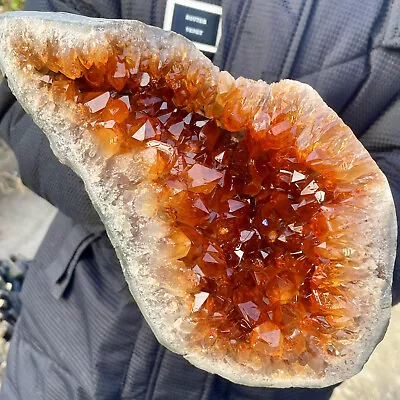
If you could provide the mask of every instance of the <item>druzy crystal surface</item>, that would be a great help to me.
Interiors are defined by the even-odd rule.
[[[339,248],[342,240],[340,216],[335,215],[338,206],[356,201],[351,183],[340,190],[333,179],[315,170],[312,165],[323,163],[323,155],[316,151],[304,161],[291,133],[298,128],[293,122],[292,110],[279,110],[269,116],[262,131],[228,131],[219,127],[215,121],[200,114],[179,109],[173,101],[174,94],[165,80],[177,85],[183,85],[179,78],[156,76],[136,69],[123,53],[116,50],[101,66],[85,68],[78,59],[59,57],[46,65],[36,64],[38,70],[45,68],[43,82],[60,100],[78,103],[107,155],[134,152],[147,148],[154,149],[156,160],[147,178],[160,188],[162,195],[157,203],[158,213],[175,228],[169,237],[172,258],[178,261],[166,274],[171,285],[179,285],[192,299],[188,320],[194,323],[193,344],[206,347],[215,346],[223,351],[235,352],[238,359],[246,358],[248,363],[285,361],[302,366],[309,364],[317,373],[323,373],[324,363],[310,345],[333,354],[341,350],[341,338],[356,339],[357,326],[350,281],[362,278],[362,273],[345,256],[345,251],[355,252],[359,249]],[[237,105],[230,112],[233,118],[240,118],[241,107]]]
[[[176,334],[176,346],[169,344],[174,351],[206,355],[216,366],[208,367],[209,360],[194,363],[238,382],[253,384],[252,377],[243,380],[227,370],[240,366],[256,376],[278,379],[300,378],[322,380],[330,364],[335,374],[343,359],[353,355],[348,347],[364,338],[363,314],[377,307],[370,295],[368,283],[376,274],[370,252],[372,236],[363,228],[373,212],[371,193],[381,192],[382,174],[347,126],[307,87],[287,81],[284,87],[234,77],[194,58],[191,47],[177,39],[171,48],[161,43],[154,52],[148,39],[120,39],[118,33],[105,33],[103,43],[86,41],[82,47],[65,45],[63,32],[37,45],[30,30],[12,43],[20,70],[36,79],[40,91],[44,91],[58,110],[64,110],[73,123],[84,128],[83,136],[76,135],[72,141],[97,143],[84,153],[92,166],[101,165],[98,180],[112,181],[112,190],[119,194],[109,203],[109,208],[120,202],[128,213],[126,217],[132,237],[148,232],[153,247],[141,258],[155,287],[162,289],[160,304],[166,299],[172,299],[168,306],[158,308],[156,294],[148,309],[157,310],[149,320],[159,339],[164,334],[154,318]],[[140,171],[132,180],[126,172],[127,159]],[[167,307],[172,316],[162,314]],[[124,164],[123,173],[115,166]],[[137,246],[144,247],[145,237]],[[329,382],[339,381],[334,376]]]

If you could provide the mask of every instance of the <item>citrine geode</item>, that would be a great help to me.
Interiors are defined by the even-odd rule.
[[[257,386],[325,386],[342,380],[358,372],[384,333],[389,315],[391,271],[393,266],[396,230],[393,202],[385,177],[351,131],[309,86],[291,80],[269,85],[222,73],[186,39],[134,21],[99,20],[63,14],[13,13],[0,17],[0,64],[16,97],[49,139],[56,156],[80,175],[116,250],[132,294],[160,342],[199,367],[239,383]]]

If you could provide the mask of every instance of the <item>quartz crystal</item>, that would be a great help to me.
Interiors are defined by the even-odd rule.
[[[20,98],[34,86],[49,105],[49,120],[35,119],[48,135],[61,159],[72,165],[93,191],[88,190],[102,217],[123,265],[126,278],[144,314],[161,342],[202,368],[241,383],[264,386],[321,386],[339,381],[357,372],[378,340],[369,333],[375,320],[378,337],[386,320],[377,310],[387,303],[387,284],[393,259],[393,205],[384,176],[351,131],[309,86],[290,81],[269,85],[240,78],[235,81],[227,72],[220,72],[184,39],[134,22],[112,23],[73,17],[70,21],[36,14],[14,15],[3,21],[3,36],[13,31],[2,51],[13,55],[11,63],[25,75],[16,79],[17,85],[29,87],[15,93]],[[50,119],[57,114],[80,129],[71,140],[62,128],[47,128],[61,123]],[[39,30],[31,29],[30,18],[39,18]],[[371,233],[371,229],[381,229],[389,241]],[[116,208],[125,210],[118,218]],[[41,106],[30,111],[36,115]],[[139,170],[133,179],[129,173]]]

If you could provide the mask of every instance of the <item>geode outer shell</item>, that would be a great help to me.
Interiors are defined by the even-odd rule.
[[[356,283],[363,312],[359,316],[360,338],[348,344],[340,357],[325,357],[328,365],[323,375],[289,375],[282,371],[264,373],[237,362],[227,354],[214,353],[212,348],[200,350],[191,346],[190,336],[176,296],[161,286],[153,270],[162,260],[161,246],[169,228],[153,218],[148,210],[154,196],[152,186],[139,185],[146,173],[146,168],[154,163],[151,153],[139,153],[135,155],[115,157],[111,161],[97,156],[98,144],[93,136],[88,133],[89,127],[77,120],[74,107],[67,103],[55,103],[38,79],[39,71],[21,69],[15,50],[15,38],[34,37],[30,46],[39,48],[54,39],[63,43],[66,49],[81,48],[89,54],[97,47],[109,45],[110,38],[129,48],[138,47],[154,54],[166,54],[165,63],[179,62],[184,66],[190,63],[193,73],[203,77],[206,70],[207,80],[198,83],[204,93],[211,88],[215,96],[211,105],[203,105],[201,99],[192,99],[180,107],[216,119],[219,125],[230,131],[224,115],[215,115],[217,107],[212,107],[230,91],[234,92],[236,102],[242,105],[250,125],[258,123],[252,108],[261,97],[266,104],[283,103],[297,107],[297,112],[306,118],[312,115],[327,115],[349,131],[333,111],[328,108],[316,92],[308,85],[288,80],[269,85],[261,81],[256,82],[240,78],[235,80],[225,72],[221,72],[186,39],[173,33],[169,33],[136,21],[94,19],[66,14],[25,12],[7,14],[0,17],[0,67],[17,99],[47,136],[54,152],[61,162],[68,165],[83,179],[87,191],[104,224],[115,249],[131,292],[159,342],[172,351],[182,355],[194,365],[212,373],[216,373],[236,383],[254,386],[283,387],[321,387],[334,384],[350,377],[359,371],[383,336],[390,316],[392,274],[395,255],[397,228],[394,206],[387,180],[371,158],[370,163],[378,175],[368,195],[368,218],[354,222],[359,232],[359,243],[366,250],[362,266],[371,274],[366,281]],[[367,157],[366,149],[352,135],[349,140],[355,154]],[[349,153],[343,162],[351,164]],[[130,183],[129,191],[124,185],[126,178]],[[315,140],[310,132],[308,139]]]

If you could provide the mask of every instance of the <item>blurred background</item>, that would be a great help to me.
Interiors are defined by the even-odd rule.
[[[23,8],[25,0],[0,0],[0,13],[2,12],[19,10]]]
[[[29,259],[33,258],[38,247],[45,234],[47,229],[55,214],[56,210],[48,203],[37,196],[23,185],[18,175],[18,168],[17,163],[10,149],[0,139],[0,260],[21,259]],[[400,304],[392,308],[392,318],[387,332],[383,340],[376,349],[362,371],[356,376],[340,385],[334,392],[331,400],[351,400],[355,399],[380,400],[395,400],[400,398]],[[23,8],[24,0],[0,0],[0,12],[13,11]],[[9,343],[0,338],[0,379],[6,365],[6,359]],[[6,328],[0,323],[0,336],[4,336]]]

